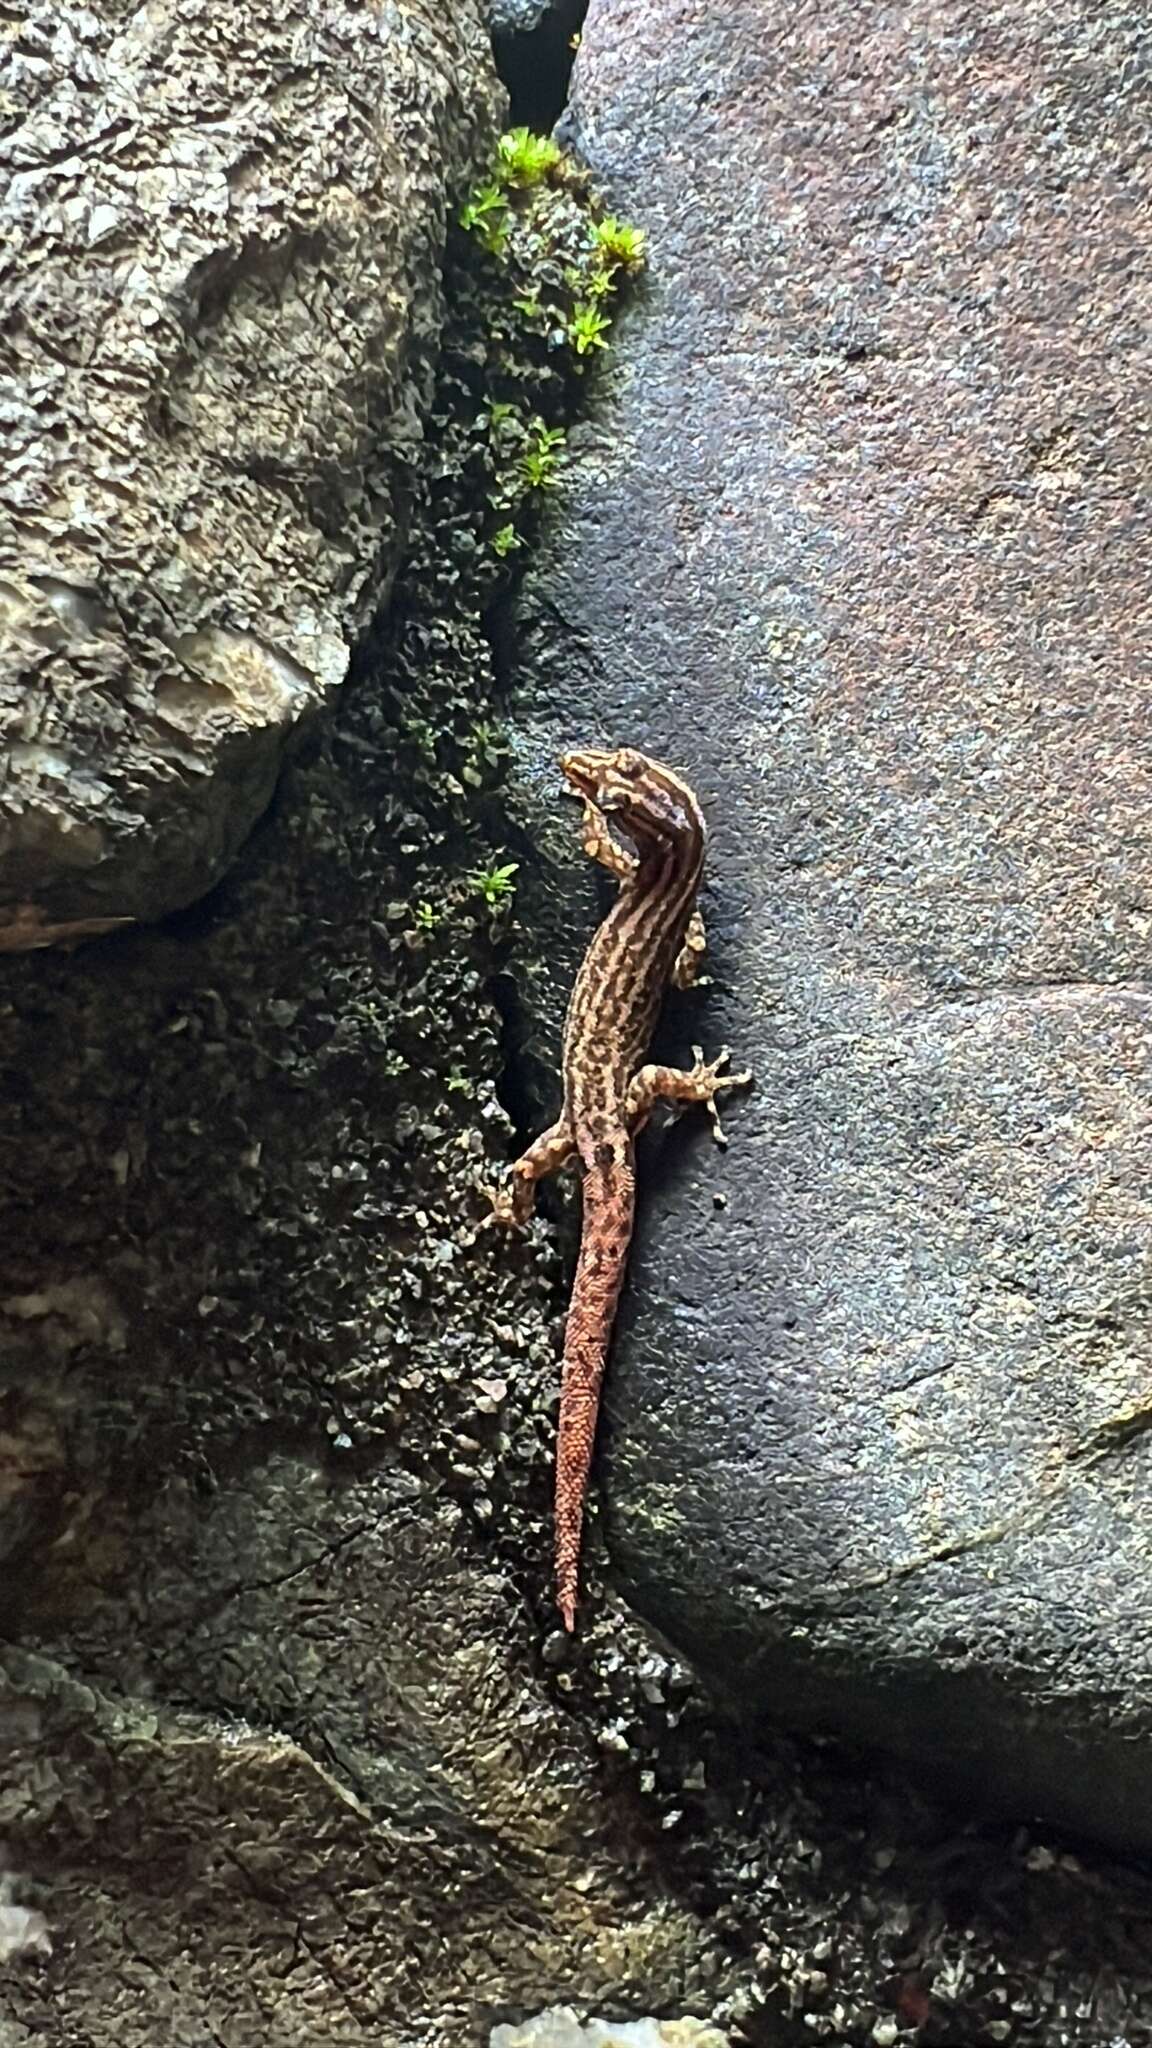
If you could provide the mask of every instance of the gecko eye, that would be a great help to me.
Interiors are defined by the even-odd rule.
[[[640,785],[649,765],[643,755],[632,749],[622,748],[612,753],[600,782],[597,797],[597,805],[602,811],[615,812],[633,808],[637,801]]]

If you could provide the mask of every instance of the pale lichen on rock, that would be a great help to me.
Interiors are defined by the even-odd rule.
[[[490,2048],[729,2048],[728,2037],[708,2021],[690,2017],[670,2020],[651,2017],[616,2021],[592,2015],[582,2022],[571,2007],[551,2007],[520,2024],[500,2024],[491,2031]]]

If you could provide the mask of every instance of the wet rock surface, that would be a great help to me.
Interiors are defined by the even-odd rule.
[[[23,1897],[5,1910],[20,1945],[0,1993],[0,2030],[25,2026],[36,2040],[150,2045],[160,2035],[280,2044],[484,2041],[493,2019],[575,1979],[588,1997],[642,2007],[678,1984],[684,2001],[710,1998],[695,1915],[672,1899],[625,1829],[607,1831],[584,1736],[534,1679],[516,1592],[504,1575],[469,1560],[457,1510],[395,1466],[337,1485],[313,1449],[248,1459],[209,1501],[196,1486],[164,1485],[146,1513],[129,1504],[116,1532],[104,1523],[68,1587],[54,1580],[58,1656],[9,1648],[0,1653],[0,1721],[5,1743],[0,1838]],[[24,1604],[24,1627],[48,1634],[41,1604]]]
[[[480,8],[409,0],[370,18],[335,3],[298,14],[274,3],[254,26],[244,6],[158,8],[132,18],[67,5],[49,21],[32,12],[5,43],[0,184],[6,341],[0,528],[0,947],[16,949],[72,938],[125,918],[154,918],[196,898],[220,878],[269,800],[291,735],[345,677],[350,645],[388,584],[404,544],[415,454],[431,390],[443,305],[441,276],[447,217],[490,154],[500,110]]]
[[[700,1127],[656,1146],[609,1394],[603,1468],[611,1555],[630,1598],[750,1710],[893,1747],[974,1796],[1129,1844],[1152,1844],[1152,1652],[1142,1616],[1152,1563],[1150,1238],[1152,793],[1145,742],[1149,556],[1137,508],[1148,103],[1135,83],[1141,22],[1121,5],[1043,18],[1027,5],[958,15],[927,4],[895,17],[641,2],[623,14],[593,6],[576,69],[570,128],[617,207],[650,231],[652,265],[521,621],[521,655],[543,701],[538,744],[623,740],[669,757],[695,777],[713,826],[707,899],[715,988],[673,1009],[668,1046],[729,1042],[758,1075],[719,1158]]]

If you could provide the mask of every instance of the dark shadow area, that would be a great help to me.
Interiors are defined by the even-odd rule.
[[[510,96],[509,125],[524,125],[542,134],[552,130],[566,103],[574,54],[573,39],[579,34],[587,9],[587,0],[558,0],[541,8],[513,2],[499,10],[492,37],[496,66]]]

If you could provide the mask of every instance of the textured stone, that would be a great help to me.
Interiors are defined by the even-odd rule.
[[[556,0],[491,0],[489,14],[492,31],[495,36],[532,34],[541,28],[551,16],[561,11]]]
[[[82,1547],[86,1590],[69,1614],[62,1658],[103,1641],[103,1681],[77,1681],[57,1657],[0,1647],[0,1852],[34,1902],[0,1900],[0,2028],[39,2018],[41,2039],[146,2048],[158,2039],[226,2038],[244,2048],[312,2048],[331,2041],[362,2048],[411,2040],[429,2048],[482,2039],[492,2000],[523,1999],[582,1970],[590,1997],[651,2000],[663,1978],[680,1979],[694,1934],[690,1916],[657,1902],[641,1913],[611,1839],[599,1843],[600,1799],[576,1729],[538,1694],[521,1657],[516,1597],[461,1553],[454,1511],[405,1474],[378,1470],[335,1497],[320,1460],[275,1459],[210,1502],[178,1484],[161,1489],[146,1531],[135,1521],[121,1547],[105,1522]],[[137,1632],[114,1628],[109,1571],[129,1573]]]
[[[289,735],[345,675],[349,641],[387,584],[404,536],[406,477],[438,339],[445,212],[490,148],[500,104],[478,6],[419,0],[367,11],[333,0],[307,10],[165,3],[122,19],[119,8],[30,11],[6,47],[0,214],[6,343],[0,414],[6,451],[0,497],[0,947],[45,944],[188,903],[217,880],[269,798]]]
[[[645,1205],[609,1395],[604,1464],[611,1552],[635,1603],[751,1710],[844,1731],[918,1758],[971,1793],[1123,1841],[1152,1842],[1152,1647],[1144,1619],[1152,1559],[1150,1268],[1152,803],[1147,750],[1148,534],[1141,517],[1149,107],[1137,80],[1146,24],[1135,9],[1009,5],[959,11],[920,0],[899,14],[645,0],[620,11],[593,1],[576,69],[573,130],[598,179],[651,236],[648,302],[627,321],[612,392],[581,456],[521,633],[543,703],[539,743],[628,740],[691,771],[713,824],[707,899],[716,986],[675,1006],[668,1045],[729,1042],[757,1074],[756,1093],[730,1112],[731,1152],[715,1155],[703,1123],[648,1151]]]

